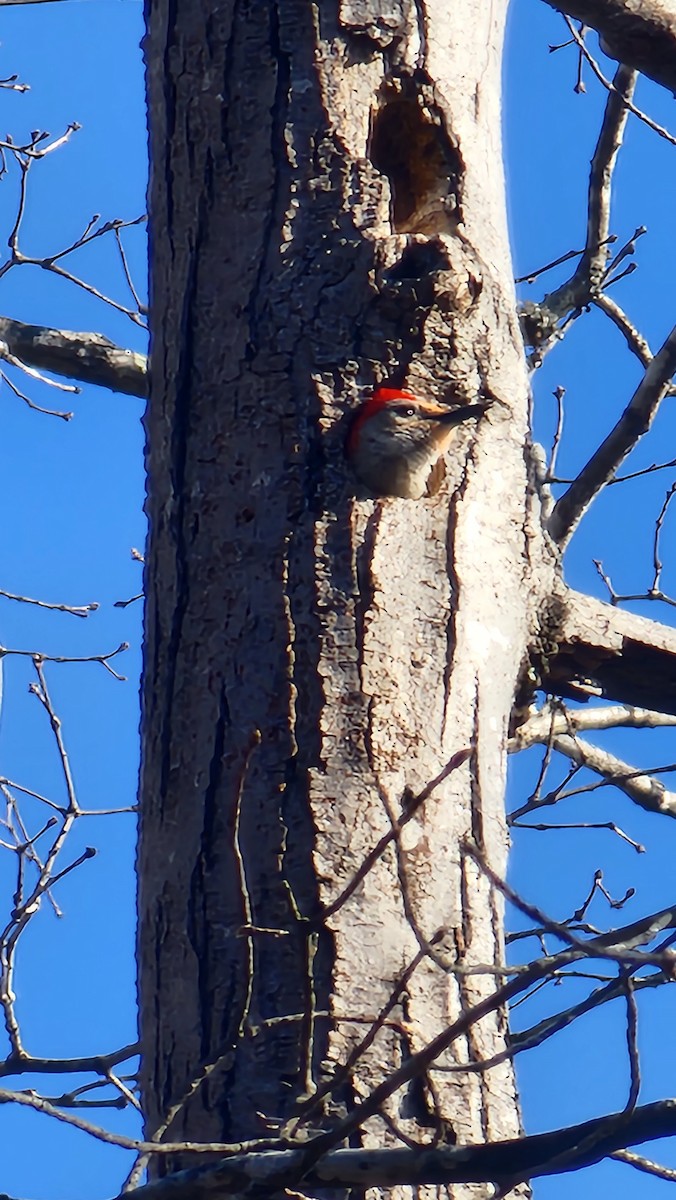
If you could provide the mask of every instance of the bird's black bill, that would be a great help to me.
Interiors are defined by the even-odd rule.
[[[479,418],[491,407],[492,401],[486,401],[473,404],[464,405],[453,408],[449,408],[448,412],[441,415],[436,415],[430,419],[446,424],[456,424],[472,418]]]

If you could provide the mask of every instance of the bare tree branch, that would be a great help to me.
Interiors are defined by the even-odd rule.
[[[562,0],[544,0],[553,8],[583,22],[596,30],[600,37],[602,50],[609,56],[630,66],[676,94],[676,11],[670,0],[643,0],[639,6],[631,0]]]
[[[636,356],[645,368],[649,367],[653,355],[647,340],[636,328],[618,304],[604,292],[598,295],[593,301],[594,306],[600,309],[615,325],[622,334],[629,348]],[[668,394],[676,394],[676,388],[672,385],[668,390]]]
[[[510,754],[537,744],[547,744],[550,738],[560,734],[573,735],[581,731],[614,729],[619,727],[644,728],[670,727],[676,724],[676,716],[627,705],[611,705],[581,710],[567,709],[559,704],[548,703],[521,725],[510,740],[508,748]]]
[[[613,88],[608,97],[596,147],[591,163],[588,187],[586,243],[577,268],[569,279],[538,302],[528,301],[522,305],[520,316],[525,342],[534,347],[532,359],[534,365],[540,365],[544,354],[562,336],[565,326],[558,323],[568,314],[581,312],[599,294],[607,281],[610,246],[616,239],[610,235],[610,214],[613,172],[623,139],[629,111],[627,105],[632,100],[637,74],[625,66],[620,66],[615,75]],[[571,256],[564,255],[549,266],[553,266]],[[535,272],[526,277],[529,282],[541,272]]]
[[[134,1190],[136,1200],[216,1200],[251,1193],[257,1188],[271,1194],[301,1181],[308,1190],[331,1187],[393,1187],[399,1184],[443,1186],[464,1183],[522,1179],[581,1169],[630,1146],[671,1136],[676,1132],[676,1100],[668,1099],[552,1132],[512,1140],[478,1145],[446,1146],[368,1150],[362,1148],[333,1150],[304,1172],[306,1150],[296,1149],[233,1156],[218,1163],[186,1170]]]
[[[146,355],[119,347],[99,333],[82,333],[28,324],[5,317],[0,317],[0,340],[6,343],[13,355],[33,367],[141,398],[147,395],[148,368]]]
[[[676,630],[616,608],[605,602],[567,588],[544,618],[543,625],[557,649],[541,666],[543,686],[556,694],[579,700],[601,695],[632,705],[642,705],[667,713],[676,714]]]
[[[591,162],[588,189],[588,208],[587,231],[585,250],[572,278],[543,299],[542,306],[561,316],[571,309],[581,307],[589,301],[590,296],[600,291],[609,258],[610,211],[612,174],[623,139],[629,112],[627,105],[634,93],[637,73],[622,65],[617,70],[614,81],[614,91],[609,94],[595,151]]]
[[[513,1055],[535,1048],[552,1036],[570,1025],[581,1016],[596,1009],[602,1005],[615,999],[622,994],[622,986],[620,980],[613,980],[576,1004],[563,1011],[547,1017],[532,1027],[512,1034],[510,1041],[510,1048]],[[637,991],[660,986],[671,981],[670,977],[662,972],[655,972],[647,977],[639,977],[633,982]],[[563,973],[557,977],[558,981],[567,977]]]
[[[616,90],[615,85],[606,78],[601,70],[599,65],[587,48],[582,34],[576,30],[568,17],[564,16],[565,20],[573,41],[577,44],[582,58],[587,62],[598,81],[609,91]],[[656,122],[640,109],[635,106],[629,98],[625,103],[630,112],[650,128],[672,144],[676,145],[676,138],[667,129]]]
[[[676,1170],[662,1165],[644,1157],[625,1150],[621,1150],[613,1153],[610,1157],[634,1167],[639,1170],[671,1182],[676,1182]]]
[[[97,1074],[106,1075],[113,1066],[123,1062],[139,1053],[139,1044],[131,1044],[109,1054],[85,1056],[64,1059],[36,1057],[25,1052],[10,1054],[0,1065],[0,1077],[37,1073],[42,1074],[81,1073],[90,1071]]]
[[[647,369],[644,377],[617,423],[584,467],[576,479],[556,503],[549,522],[549,531],[553,540],[564,546],[594,498],[610,480],[629,453],[648,430],[661,401],[667,391],[676,367],[676,327],[674,327]]]
[[[536,744],[550,746],[579,766],[585,767],[603,776],[607,781],[620,789],[635,803],[647,810],[676,816],[676,793],[671,792],[648,772],[643,773],[610,753],[579,738],[578,730],[607,729],[622,727],[651,728],[676,725],[676,716],[628,706],[608,706],[586,710],[569,710],[560,705],[547,704],[537,713],[533,714],[516,732],[510,743],[509,750],[514,752]]]
[[[647,811],[676,816],[676,793],[668,791],[662,783],[647,773],[644,774],[612,754],[577,737],[565,735],[553,738],[553,747],[577,765],[588,768],[601,776],[624,793],[631,800]]]

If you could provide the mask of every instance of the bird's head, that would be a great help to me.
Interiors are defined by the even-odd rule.
[[[377,494],[417,498],[430,492],[430,473],[445,451],[457,426],[467,419],[480,416],[489,406],[489,401],[472,404],[442,404],[420,399],[407,390],[378,386],[357,412],[348,435],[346,447],[347,456],[357,477]]]
[[[393,441],[402,454],[433,437],[440,427],[457,423],[456,409],[420,399],[405,390],[378,386],[358,411],[351,427],[347,443],[348,455],[356,450],[358,446],[365,438],[372,442],[391,446]]]

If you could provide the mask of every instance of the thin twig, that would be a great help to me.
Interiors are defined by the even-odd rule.
[[[649,428],[676,370],[676,327],[674,327],[646,370],[643,378],[619,420],[583,468],[576,479],[556,503],[549,521],[549,533],[558,544],[563,545],[569,540],[577,525],[595,497],[616,473],[618,468]]]
[[[562,14],[571,34],[581,53],[585,58],[599,82],[604,86],[609,93],[619,93],[616,84],[605,77],[592,55],[588,51],[582,38],[566,14]],[[676,146],[676,137],[663,127],[649,117],[632,103],[630,99],[623,98],[623,102],[628,110],[651,129],[670,143]]]
[[[0,646],[0,657],[12,656],[21,657],[29,657],[35,662],[73,663],[99,663],[115,678],[119,681],[125,681],[126,677],[119,674],[110,666],[110,659],[129,649],[129,643],[123,641],[116,649],[107,654],[83,656],[67,656],[49,655],[43,652],[22,650]]]
[[[32,605],[53,611],[65,612],[78,617],[86,618],[90,613],[98,610],[100,606],[96,601],[82,606],[73,606],[62,604],[48,602],[40,599],[36,599],[21,595],[12,593],[4,589],[0,589],[0,596],[12,600]]]

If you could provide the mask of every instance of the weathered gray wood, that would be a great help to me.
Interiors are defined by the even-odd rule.
[[[457,982],[443,963],[502,959],[501,902],[457,847],[471,831],[498,872],[505,870],[504,747],[513,694],[530,635],[531,605],[523,597],[532,562],[549,561],[526,481],[527,383],[516,317],[504,209],[498,90],[503,12],[469,3],[428,3],[424,32],[408,6],[406,33],[389,60],[366,28],[355,39],[346,5],[336,26],[326,5],[316,28],[309,7],[293,0],[238,9],[229,4],[170,6],[151,4],[148,48],[153,164],[153,381],[149,417],[150,521],[144,706],[139,938],[144,1077],[149,1134],[185,1093],[204,1063],[221,1062],[178,1115],[168,1135],[234,1140],[270,1131],[351,1052],[418,951],[444,930],[409,981],[404,998],[315,1124],[329,1122],[493,984],[480,975]],[[496,401],[474,436],[462,434],[440,496],[417,503],[356,498],[342,458],[346,424],[366,386],[391,377],[431,397],[491,395]],[[481,1078],[438,1075],[433,1081],[441,1113],[460,1142],[518,1134],[511,1066],[504,1063]],[[342,907],[320,919],[401,810],[405,790],[424,787],[455,751],[472,744],[472,759],[439,787]],[[377,170],[369,160],[371,130],[389,104],[414,135],[405,212],[393,203],[386,168],[399,195],[404,168],[387,131]],[[432,1121],[429,1090],[410,1087],[389,1102],[389,1117],[410,1134]],[[504,1044],[504,1017],[490,1015],[454,1048],[454,1059],[492,1054]],[[368,1122],[366,1143],[383,1140],[382,1123]],[[399,233],[391,219],[426,231]]]
[[[579,699],[599,695],[629,704],[643,705],[665,713],[676,713],[676,629],[633,614],[571,589],[565,589],[543,613],[542,680],[554,690]]]
[[[5,344],[10,353],[32,367],[130,395],[145,397],[147,390],[147,360],[145,355],[117,346],[102,334],[91,332],[77,332],[24,323],[8,317],[0,317],[0,342]]]

